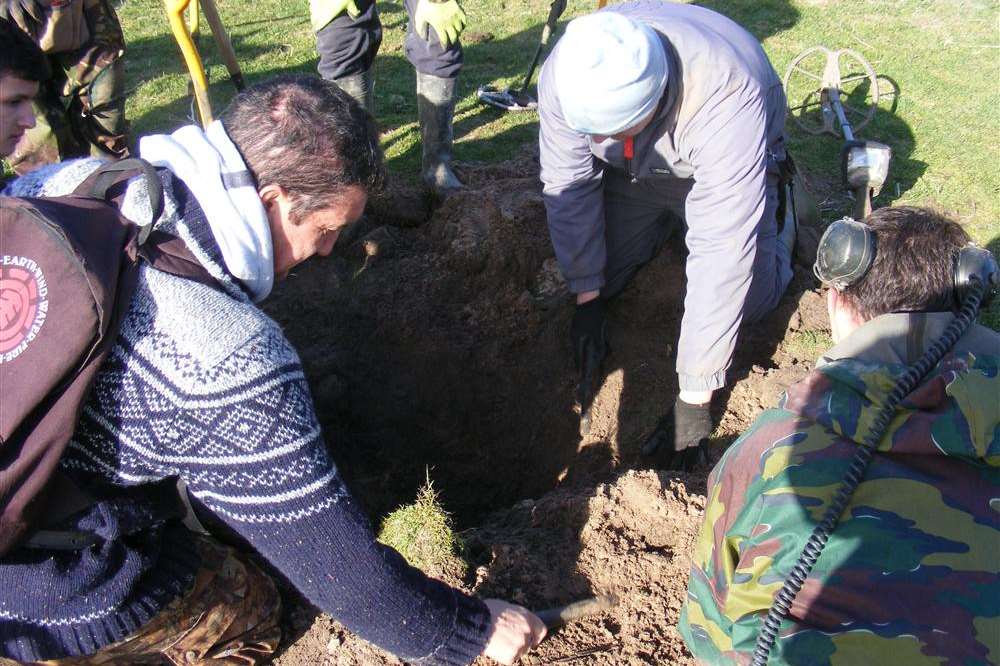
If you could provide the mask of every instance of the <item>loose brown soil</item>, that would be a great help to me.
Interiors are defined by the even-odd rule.
[[[581,440],[572,406],[575,375],[567,335],[573,305],[552,259],[534,154],[499,165],[462,170],[469,188],[432,210],[419,191],[397,186],[371,205],[367,220],[340,241],[333,256],[308,262],[276,290],[267,309],[284,327],[303,360],[326,437],[344,476],[375,519],[414,497],[428,470],[467,542],[468,574],[456,566],[433,573],[478,594],[506,598],[533,608],[546,608],[600,593],[616,593],[621,603],[614,611],[558,630],[522,664],[686,664],[691,660],[674,626],[684,597],[691,551],[704,507],[706,471],[689,474],[653,470],[659,465],[638,455],[641,442],[676,396],[675,351],[684,292],[683,244],[677,237],[609,308],[612,352],[605,367],[607,377],[595,401],[591,432]],[[801,269],[776,313],[742,331],[728,390],[717,401],[713,460],[764,409],[775,404],[781,390],[807,373],[815,359],[797,357],[794,332],[826,328],[824,304],[807,269]],[[289,643],[278,664],[399,664],[299,601],[290,598]]]

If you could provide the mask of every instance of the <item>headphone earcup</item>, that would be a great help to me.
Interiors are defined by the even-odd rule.
[[[960,306],[970,292],[972,281],[977,280],[983,284],[985,288],[981,303],[981,307],[985,306],[996,294],[1000,285],[1000,268],[991,252],[987,250],[970,244],[960,250],[955,261],[953,275],[954,294],[956,305]]]

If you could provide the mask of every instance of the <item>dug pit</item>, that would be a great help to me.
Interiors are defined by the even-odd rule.
[[[430,212],[420,193],[400,186],[372,203],[368,217],[340,241],[332,257],[310,261],[276,289],[266,309],[280,323],[302,358],[328,444],[348,483],[375,519],[413,499],[428,473],[468,544],[469,577],[448,581],[480,594],[512,599],[535,609],[557,605],[600,592],[615,592],[624,602],[612,613],[568,627],[546,641],[528,663],[554,663],[566,656],[581,664],[682,664],[687,654],[674,628],[686,583],[691,548],[704,506],[705,472],[690,475],[638,470],[655,466],[638,456],[641,442],[676,396],[675,351],[685,286],[683,242],[676,238],[609,308],[611,354],[605,366],[606,379],[596,399],[590,435],[581,440],[572,402],[576,376],[567,334],[573,306],[552,257],[534,154],[502,164],[462,170],[468,188]],[[814,362],[795,341],[799,332],[823,332],[825,310],[808,271],[801,269],[781,305],[766,321],[742,331],[727,393],[717,401],[713,458],[792,382],[804,376]],[[303,609],[291,619],[294,640],[279,663],[381,664],[398,662],[363,643],[326,618]]]

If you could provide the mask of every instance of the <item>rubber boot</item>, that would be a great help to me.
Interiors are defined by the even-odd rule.
[[[778,242],[784,246],[787,252],[787,256],[790,258],[794,256],[798,226],[792,183],[782,183],[778,186],[785,189],[781,194],[785,200],[784,219],[779,220],[780,229],[778,233]]]
[[[816,259],[820,237],[821,217],[818,202],[806,188],[805,184],[800,175],[796,173],[792,183],[794,210],[796,225],[794,260],[804,267],[811,269]]]
[[[370,69],[361,73],[338,78],[332,81],[350,95],[371,115],[375,116],[373,81],[372,70]]]
[[[422,143],[422,179],[439,196],[445,195],[449,192],[464,187],[452,170],[453,118],[456,99],[456,79],[438,77],[418,72],[416,73],[418,112]]]

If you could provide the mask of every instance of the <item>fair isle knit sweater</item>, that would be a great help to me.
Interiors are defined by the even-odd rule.
[[[488,638],[489,612],[483,603],[408,566],[398,553],[376,542],[364,515],[344,484],[326,449],[299,359],[276,324],[255,306],[226,271],[198,203],[178,180],[163,172],[167,207],[157,226],[180,236],[220,283],[217,289],[143,267],[138,288],[114,348],[102,368],[61,467],[81,485],[104,498],[75,523],[98,534],[103,542],[85,551],[59,553],[20,549],[0,560],[0,654],[23,662],[89,654],[130,634],[188,588],[200,563],[187,532],[173,520],[158,520],[146,503],[116,496],[116,490],[179,476],[202,505],[239,535],[313,603],[365,639],[409,661],[422,664],[468,664],[482,651]],[[86,159],[60,168],[44,168],[9,185],[5,194],[21,196],[54,195],[70,191],[97,163]],[[144,220],[142,183],[131,184],[123,209]]]

